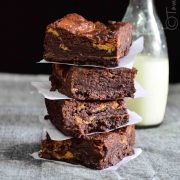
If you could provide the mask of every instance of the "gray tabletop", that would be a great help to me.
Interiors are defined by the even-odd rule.
[[[75,167],[70,164],[63,165],[55,162],[43,161],[33,159],[29,154],[39,150],[40,138],[41,140],[42,127],[39,121],[46,113],[43,99],[30,84],[31,81],[47,80],[47,76],[32,76],[0,74],[0,180],[9,179],[15,180],[22,179],[28,180],[41,179],[57,179],[68,180],[73,179],[77,180],[86,179],[110,180],[123,179],[158,179],[180,179],[180,84],[170,86],[168,101],[164,122],[161,126],[157,128],[138,130],[136,132],[136,146],[143,149],[143,153],[137,158],[129,162],[116,171],[98,171],[85,168]]]

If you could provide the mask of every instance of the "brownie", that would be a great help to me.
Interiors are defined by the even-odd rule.
[[[133,27],[131,23],[127,22],[121,22],[109,21],[106,25],[100,22],[92,22],[85,19],[81,16],[75,13],[69,14],[62,18],[52,23],[47,26],[46,31],[44,43],[44,59],[55,62],[67,63],[71,63],[85,65],[85,64],[92,65],[99,65],[109,67],[117,66],[119,58],[123,57],[127,54],[132,43],[132,31]]]
[[[95,169],[103,169],[116,164],[125,157],[134,153],[133,147],[135,140],[135,129],[134,124],[114,131],[105,133],[95,134],[89,136],[85,139],[81,138],[74,138],[66,140],[58,141],[52,140],[47,135],[47,139],[42,141],[41,150],[38,155],[42,158],[54,160],[64,161],[72,163],[79,164]]]
[[[130,69],[128,68],[122,68],[108,69],[88,67],[81,67],[64,65],[54,64],[52,66],[53,69],[50,78],[51,84],[52,86],[51,91],[57,90],[62,93],[72,98],[79,100],[112,100],[121,99],[125,97],[134,97],[135,90],[134,83],[134,79],[137,72],[135,68]]]
[[[95,132],[104,132],[113,129],[117,128],[122,125],[126,124],[129,120],[129,116],[127,110],[127,109],[123,100],[113,101],[96,101],[92,102],[84,101],[78,101],[73,99],[67,100],[53,100],[45,99],[46,106],[47,108],[48,116],[46,116],[46,120],[48,117],[54,126],[65,134],[71,136],[79,138],[79,137],[83,137],[90,133]]]

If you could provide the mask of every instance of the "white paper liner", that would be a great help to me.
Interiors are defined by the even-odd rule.
[[[140,98],[144,97],[149,96],[149,93],[136,81],[135,80],[134,84],[136,91],[134,94],[134,98]],[[126,97],[129,98],[131,97]]]
[[[45,81],[41,82],[31,82],[32,85],[37,89],[40,94],[41,94],[46,98],[51,100],[66,99],[72,99],[70,98],[65,95],[61,93],[56,90],[57,91],[50,91],[51,87],[51,85],[50,81]]]
[[[49,120],[40,120],[43,125],[43,135],[42,139],[45,139],[46,137],[46,133],[48,133],[51,139],[54,140],[58,140],[58,141],[70,139],[72,138],[71,136],[67,136],[62,133],[58,130],[56,128]],[[129,118],[129,122],[123,125],[118,127],[119,128],[115,128],[117,129],[123,127],[130,125],[136,124],[140,122],[141,122],[142,118],[136,113],[132,111],[128,110]],[[104,132],[96,132],[88,134],[89,135],[100,133],[106,133]],[[109,132],[115,130],[115,129],[111,129],[111,130],[105,132]]]
[[[118,163],[115,165],[102,170],[98,170],[101,171],[105,171],[110,170],[115,171],[121,167],[121,166],[125,164],[131,160],[135,159],[137,157],[142,153],[142,149],[140,148],[134,148],[134,154],[130,156],[128,156],[124,158]],[[77,169],[77,167],[85,169],[89,169],[87,167],[80,165],[71,164],[66,162],[61,161],[49,160],[42,158],[39,157],[38,152],[34,152],[33,154],[30,154],[30,156],[37,160],[41,160],[45,161],[52,162],[62,165],[67,166],[71,165],[71,167],[76,167]]]
[[[144,44],[144,39],[145,38],[141,37],[139,38],[133,42],[131,46],[127,55],[121,58],[120,59],[118,63],[118,66],[114,67],[106,67],[102,66],[88,65],[79,65],[67,63],[63,63],[53,62],[47,61],[44,59],[37,63],[47,63],[62,64],[78,66],[85,66],[98,67],[110,69],[120,68],[121,67],[132,68],[134,63],[135,57],[135,56],[141,52],[142,52]]]
[[[69,97],[68,97],[65,95],[61,93],[56,90],[57,91],[50,91],[51,87],[51,85],[50,81],[45,81],[41,82],[32,82],[31,84],[37,89],[40,94],[41,94],[46,98],[52,100],[68,99],[72,99]],[[136,91],[134,95],[134,98],[138,98],[147,96],[147,92],[143,89],[139,83],[135,81],[135,87]]]

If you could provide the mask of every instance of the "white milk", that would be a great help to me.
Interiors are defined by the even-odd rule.
[[[139,70],[138,71],[136,79],[149,94],[149,96],[148,97],[133,99],[128,99],[127,102],[128,108],[136,112],[141,116],[142,116],[142,122],[138,125],[145,126],[150,126],[159,124],[163,121],[166,105],[168,92],[169,76],[169,66],[168,59],[149,57],[147,56],[137,56],[134,67],[135,67]]]

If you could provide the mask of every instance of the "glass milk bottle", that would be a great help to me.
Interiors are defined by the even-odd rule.
[[[138,73],[136,79],[143,87],[148,93],[148,97],[127,100],[127,104],[130,109],[138,113],[142,118],[142,122],[138,125],[146,127],[159,125],[163,120],[167,101],[169,78],[169,67],[167,51],[166,41],[162,25],[157,15],[154,7],[153,0],[130,0],[130,3],[128,7],[125,15],[122,21],[131,21],[134,25],[134,40],[141,36],[145,37],[144,38],[144,49],[142,53],[136,57],[134,67],[138,69]]]

